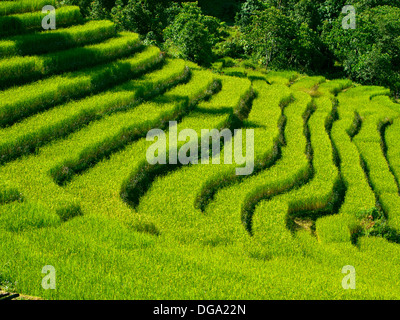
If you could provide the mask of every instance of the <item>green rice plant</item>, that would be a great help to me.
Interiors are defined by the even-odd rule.
[[[400,228],[399,220],[400,216],[399,206],[400,202],[399,187],[398,182],[393,174],[390,164],[385,156],[384,150],[382,150],[382,143],[363,141],[357,141],[356,144],[360,151],[362,157],[364,168],[370,183],[376,195],[377,200],[381,208],[385,214],[385,217],[388,221],[389,225],[398,229]]]
[[[253,94],[250,81],[246,79],[239,79],[225,76],[221,76],[222,87],[221,91],[214,95],[210,101],[199,103],[194,112],[185,117],[177,128],[184,129],[189,128],[197,131],[199,138],[197,144],[200,151],[200,145],[204,139],[201,132],[200,125],[206,126],[206,120],[210,128],[219,130],[228,129],[233,130],[242,123],[243,118],[247,117],[247,110],[249,107],[249,102]],[[144,158],[141,164],[124,183],[121,193],[121,197],[129,204],[134,207],[138,204],[140,200],[151,186],[152,182],[159,177],[178,169],[182,167],[182,164],[159,165],[149,165]],[[179,141],[176,148],[179,149],[184,143]],[[169,159],[169,152],[167,151],[166,159]],[[223,141],[226,143],[231,143],[231,141]],[[169,143],[167,143],[167,150],[169,147]],[[200,163],[201,159],[196,160]]]
[[[11,15],[7,16],[0,16],[0,37],[8,36],[42,30],[42,19],[48,14],[40,12],[27,13]],[[65,27],[81,23],[83,18],[82,18],[79,7],[73,6],[67,6],[56,9],[56,18],[57,16],[56,25],[58,27]]]
[[[393,99],[391,96],[387,95],[377,95],[372,98],[371,99],[371,103],[373,103],[380,106],[379,110],[382,106],[387,110],[387,109],[391,109],[391,111],[394,111],[394,114],[399,114],[400,112],[400,107],[398,102],[393,100]],[[389,112],[389,114],[393,114],[393,112]]]
[[[398,189],[394,177],[390,171],[388,165],[384,156],[382,152],[380,143],[358,142],[357,146],[360,151],[363,160],[365,165],[365,170],[367,171],[368,177],[371,183],[372,188],[378,197],[383,193],[389,193],[398,194]]]
[[[64,51],[46,54],[41,56],[16,57],[0,60],[0,87],[7,87],[32,81],[54,74],[71,71],[75,71],[85,67],[90,67],[99,64],[109,62],[115,59],[121,58],[137,51],[141,44],[138,34],[132,33],[122,33],[120,37],[111,39],[99,44],[90,45],[80,48],[75,48]]]
[[[295,82],[298,77],[300,76],[298,72],[292,71],[270,71],[266,74],[266,78],[269,83],[274,84],[278,84],[288,85],[291,83]]]
[[[170,226],[174,226],[174,230],[179,230],[176,236],[178,241],[185,243],[204,243],[204,246],[220,247],[222,250],[226,246],[246,240],[246,234],[240,220],[240,206],[237,199],[242,199],[250,185],[247,178],[241,183],[222,190],[216,195],[219,199],[212,202],[207,209],[207,215],[202,215],[191,208],[190,204],[194,197],[195,192],[199,190],[202,185],[201,181],[205,181],[219,171],[225,170],[223,165],[213,166],[188,166],[154,182],[149,193],[144,196],[136,209],[142,214],[152,213],[152,218],[156,217],[162,233],[167,231]],[[297,104],[289,110],[297,114],[300,110]],[[298,137],[292,137],[291,146],[298,144]],[[305,153],[306,143],[304,143],[300,153]],[[280,111],[279,102],[276,107],[279,119]],[[287,163],[293,163],[293,159],[297,159],[295,154]],[[299,121],[303,125],[303,119],[300,111]],[[279,174],[270,177],[270,179],[276,179]],[[170,197],[171,201],[164,201],[165,197]],[[83,186],[84,181],[82,178],[79,187]],[[302,135],[302,126],[300,126],[300,135]],[[174,186],[180,190],[174,192]],[[302,110],[306,110],[307,102]],[[288,149],[288,154],[294,151]],[[222,206],[216,208],[216,203]],[[260,91],[259,96],[254,102],[256,103],[260,96]],[[324,120],[320,124],[324,127]],[[223,192],[225,197],[219,196]],[[205,221],[200,223],[201,217]],[[308,160],[304,156],[306,164]],[[286,170],[291,167],[287,165]],[[186,180],[185,177],[192,177]],[[259,87],[262,88],[262,82]],[[198,116],[197,120],[202,118]],[[289,109],[288,105],[285,110]],[[296,127],[294,122],[293,128]]]
[[[311,178],[312,173],[309,161],[306,156],[307,144],[304,137],[304,144],[300,143],[301,139],[294,139],[289,142],[285,141],[297,130],[302,134],[303,125],[307,118],[306,113],[302,114],[300,110],[307,111],[299,105],[312,106],[311,101],[306,94],[292,93],[296,95],[299,101],[292,107],[290,103],[293,103],[289,90],[288,96],[280,101],[278,100],[277,105],[284,109],[283,117],[278,121],[281,133],[278,136],[278,143],[275,147],[279,147],[279,143],[283,143],[282,152],[278,161],[262,165],[260,174],[255,168],[255,176],[245,180],[235,179],[240,182],[241,191],[237,192],[233,198],[237,199],[234,206],[240,208],[243,223],[248,231],[252,233],[252,217],[254,210],[256,204],[263,199],[272,197],[280,193],[285,192],[297,186],[301,185]],[[278,95],[274,98],[265,95],[263,87],[269,88],[262,81],[255,81],[253,85],[257,85],[259,96],[254,102],[253,108],[248,119],[250,123],[257,119],[255,131],[260,133],[256,140],[255,154],[257,154],[257,147],[259,144],[261,151],[266,144],[262,137],[266,136],[258,127],[263,125],[263,121],[271,121],[271,115],[264,119],[261,113],[256,113],[256,106],[260,106],[260,111],[265,112],[265,103],[271,104],[272,99],[277,99]],[[221,189],[232,183],[229,177],[233,175],[232,170],[228,175],[221,170],[221,174],[208,181],[201,193],[196,200],[196,204],[200,209],[205,210],[205,206],[212,197],[217,196]],[[289,116],[286,114],[288,107],[291,111],[297,107],[296,116],[290,115],[292,119],[288,127]],[[274,85],[270,87],[276,89],[282,94],[287,93],[281,85]],[[265,100],[259,100],[261,96],[262,89]],[[241,194],[242,190],[251,190],[247,193]],[[255,157],[257,162],[260,157],[260,153]],[[316,84],[311,80],[311,88]],[[224,210],[234,210],[233,206]],[[268,165],[275,165],[268,169]],[[272,123],[268,127],[272,127]],[[298,119],[296,124],[295,119]]]
[[[359,242],[359,247],[360,251],[372,257],[374,257],[385,263],[389,263],[394,265],[398,265],[399,261],[399,248],[398,244],[388,242],[387,240],[379,237],[362,237]]]
[[[390,126],[386,129],[384,137],[387,149],[387,157],[390,164],[391,169],[395,177],[398,182],[400,181],[400,149],[398,148],[400,141],[400,119],[396,118]]]
[[[254,139],[255,143],[254,152],[255,163],[254,166],[254,174],[273,165],[280,156],[280,147],[284,142],[283,131],[285,124],[285,118],[282,111],[290,102],[292,98],[289,89],[285,86],[279,85],[269,86],[263,81],[256,80],[253,84],[256,91],[257,95],[253,102],[251,110],[248,117],[244,123],[245,127],[254,130]],[[220,172],[220,173],[206,182],[196,200],[196,206],[204,212],[206,205],[211,201],[218,190],[242,179],[236,175],[234,166],[229,170]],[[265,106],[272,106],[267,108]]]
[[[207,215],[203,215],[192,208],[191,203],[194,191],[203,179],[205,174],[213,171],[212,166],[190,166],[178,171],[159,180],[153,185],[151,193],[147,195],[138,208],[140,215],[146,215],[151,216],[159,227],[164,247],[168,245],[182,247],[189,251],[196,261],[202,261],[199,265],[204,265],[212,253],[220,255],[227,259],[227,252],[241,258],[236,260],[239,264],[249,259],[243,252],[243,247],[235,244],[242,241],[243,227],[238,223],[234,223],[237,219],[229,211],[216,212],[215,210],[209,211]],[[123,159],[129,159],[126,151],[124,157],[120,154],[114,156],[108,161],[101,164],[84,177],[78,177],[67,190],[95,190],[101,194],[100,189],[107,194],[106,200],[110,201],[112,192],[107,188],[106,182],[112,184],[113,188],[117,185],[111,177],[124,170],[116,169]],[[299,261],[275,258],[268,261],[253,260],[259,262],[258,267],[254,267],[254,273],[262,272],[258,269],[270,270],[271,263],[275,260],[279,261],[278,273],[284,273],[288,265],[298,265]],[[327,263],[328,260],[343,252],[343,248],[332,248],[332,251],[322,249],[321,256],[325,254],[327,265],[340,264],[351,256],[356,249],[346,252],[341,258]],[[208,252],[205,256],[198,260],[198,254],[201,250]],[[301,260],[308,259],[299,247],[299,254],[303,254]],[[235,202],[235,197],[231,196],[227,202]],[[187,245],[192,245],[199,250],[193,251]],[[310,267],[315,265],[310,260],[306,263]],[[104,201],[96,208],[105,207]],[[242,269],[243,265],[235,266],[238,270]],[[99,182],[98,177],[103,177],[103,181]],[[233,229],[237,224],[241,229]],[[97,184],[103,185],[98,189]],[[339,278],[339,287],[341,282]]]
[[[167,59],[161,68],[143,75],[164,59],[157,48],[148,48],[131,58],[51,78],[19,88],[8,89],[0,94],[0,286],[8,281],[16,284],[16,291],[49,299],[295,299],[398,299],[400,284],[398,251],[396,227],[400,208],[397,179],[399,110],[380,87],[356,87],[342,92],[353,84],[346,80],[326,81],[321,77],[302,77],[290,72],[262,74],[246,71],[249,79],[219,76],[188,62]],[[178,130],[195,129],[198,134],[205,128],[234,128],[255,129],[255,173],[239,180],[231,179],[237,165],[222,163],[226,152],[210,155],[210,165],[165,166],[154,172],[146,164],[146,152],[151,144],[143,138],[150,128],[166,128],[170,119],[178,120]],[[57,290],[43,290],[38,284],[42,280],[41,267],[51,264],[57,269]],[[352,264],[357,269],[357,290],[343,290],[341,267]],[[387,216],[379,220],[359,219],[362,214],[376,211],[377,203]],[[250,207],[252,237],[243,226],[243,210]],[[218,158],[222,164],[211,165],[212,158]],[[196,208],[200,196],[206,202]],[[364,223],[375,223],[368,230]],[[257,96],[252,100],[253,89]]]
[[[223,62],[219,61],[215,61],[217,62],[212,63],[211,68],[217,71],[221,71],[223,67]]]
[[[281,85],[273,85],[275,98],[271,96],[265,96],[263,86],[268,88],[264,81],[254,81],[260,95],[263,89],[264,100],[260,100],[260,105],[257,104],[259,97],[254,101],[254,105],[249,117],[249,123],[256,121],[255,139],[256,143],[255,150],[255,168],[259,167],[259,171],[255,169],[255,175],[247,180],[241,181],[243,179],[233,179],[242,184],[245,190],[249,190],[247,194],[235,196],[242,202],[240,204],[242,220],[247,230],[251,233],[251,224],[253,211],[256,204],[261,200],[286,191],[307,181],[311,176],[310,166],[306,155],[307,144],[306,139],[303,134],[304,117],[308,105],[311,105],[311,99],[305,93],[293,92]],[[272,137],[273,144],[266,144],[265,135],[271,139],[271,135],[267,135],[261,130],[257,128],[260,126],[265,127],[265,121],[271,121],[271,115],[265,118],[260,113],[256,113],[256,106],[259,106],[261,112],[265,112],[265,103],[268,101],[274,101],[279,106],[277,110],[284,109],[284,113],[280,112],[283,116],[278,121],[279,127],[277,136]],[[223,173],[207,182],[202,192],[196,201],[200,208],[204,210],[204,201],[207,205],[207,198],[211,198],[208,189],[212,190],[211,195],[212,196],[220,189],[232,183],[233,172],[232,171]],[[265,145],[271,145],[272,149],[278,148],[279,160],[275,160],[269,163],[265,161]],[[295,139],[291,140],[290,145],[287,139],[293,136],[297,136],[297,140]],[[286,98],[278,97],[277,92],[284,95],[287,94]],[[284,146],[281,152],[279,145],[281,142]],[[286,122],[289,121],[289,114],[292,118],[290,124]],[[258,154],[257,148],[264,151]],[[291,92],[294,96],[295,100],[291,96]],[[273,128],[271,123],[268,127]],[[295,116],[289,113],[294,112]],[[274,164],[270,169],[267,168]],[[217,190],[213,190],[217,186]]]
[[[89,198],[95,198],[94,193],[106,195],[107,200],[97,204],[99,210],[107,210],[117,207],[128,214],[126,215],[132,217],[120,197],[109,196],[109,191],[115,190],[111,192],[119,191],[121,187],[121,183],[135,172],[139,171],[146,159],[145,154],[149,143],[142,139],[118,153],[113,154],[108,160],[100,163],[93,169],[85,173],[86,178],[82,180],[83,176],[77,176],[66,186],[66,190],[91,189],[93,196]],[[200,134],[201,129],[209,127],[214,128],[223,126],[229,118],[236,106],[235,104],[228,108],[225,98],[239,105],[242,95],[249,89],[249,85],[243,80],[226,78],[222,77],[222,90],[208,101],[199,103],[197,108],[196,108],[178,123],[178,129],[181,130],[187,128],[195,129]],[[177,92],[187,92],[187,88],[183,87],[169,92],[171,97],[175,96]],[[233,91],[224,91],[224,88],[238,88],[238,84],[246,85],[239,90]],[[116,164],[126,162],[122,159],[129,159],[130,166],[121,166]],[[197,169],[208,168],[208,170],[216,167],[211,165],[209,166],[198,166]],[[110,176],[115,177],[108,182],[112,184],[107,186],[103,182],[107,181]],[[101,181],[95,182],[100,174],[102,177]],[[207,72],[203,75],[209,77],[213,75]],[[200,82],[196,82],[193,87],[198,86]],[[115,170],[118,166],[119,170]]]
[[[298,79],[292,84],[290,86],[292,90],[298,90],[303,91],[309,94],[313,97],[319,96],[318,89],[319,86],[327,80],[324,77],[320,76],[314,76],[312,77],[305,77]]]
[[[139,75],[145,71],[158,65],[164,59],[157,47],[147,47],[144,51],[139,53],[132,57],[96,67],[49,78],[38,82],[17,88],[13,88],[0,92],[0,126],[3,127],[11,125],[29,116],[53,107],[70,99],[75,99],[80,98],[92,93],[96,93],[116,84],[121,83]]]
[[[385,219],[388,223],[389,227],[394,228],[397,234],[400,229],[400,198],[398,193],[381,193],[379,197],[380,204],[383,211],[387,214],[387,219],[385,216]]]
[[[16,291],[49,299],[238,299],[398,299],[400,284],[397,245],[380,238],[360,238],[356,247],[349,242],[328,244],[315,238],[308,232],[292,232],[287,227],[287,213],[294,208],[287,202],[278,201],[279,196],[270,201],[261,201],[257,209],[266,227],[264,234],[257,233],[251,238],[242,224],[240,217],[243,200],[254,183],[277,182],[285,171],[264,170],[269,174],[253,176],[218,192],[204,214],[192,206],[197,195],[206,181],[221,172],[229,171],[232,165],[189,165],[156,179],[133,211],[121,198],[120,193],[124,181],[141,165],[150,143],[143,139],[134,141],[75,177],[64,187],[59,187],[48,173],[54,166],[99,141],[96,136],[111,137],[115,126],[126,120],[113,114],[60,141],[55,141],[34,154],[0,166],[0,190],[7,190],[12,187],[24,194],[26,203],[15,203],[0,206],[0,267],[0,284],[9,281],[16,284]],[[289,128],[291,119],[299,123],[296,135],[286,136],[288,145],[293,141],[299,144],[308,136],[315,147],[312,165],[327,171],[328,182],[322,188],[328,192],[336,172],[331,171],[332,152],[329,148],[328,133],[339,136],[335,130],[346,137],[345,146],[349,146],[359,168],[359,152],[347,132],[354,122],[354,108],[338,105],[339,120],[330,125],[327,117],[331,97],[320,96],[314,99],[315,110],[308,121],[309,133],[304,132],[304,119],[301,110],[295,110],[293,102],[284,109]],[[238,106],[223,104],[225,100],[240,101],[239,89],[233,85],[239,79],[233,79],[228,92],[222,90],[207,101],[203,101],[179,122],[180,129],[189,128],[201,129],[224,124]],[[170,91],[160,100],[138,106],[124,115],[139,124],[178,105],[181,96],[198,98],[201,86],[215,77],[212,73],[195,69],[192,86],[180,86]],[[271,133],[275,131],[282,113],[279,103],[288,91],[282,88],[271,104],[255,103],[249,115],[256,122],[265,111],[276,117],[265,118],[264,128],[253,124],[254,130],[271,127]],[[307,189],[306,185],[289,193],[304,197],[300,190],[311,192],[298,207],[308,209],[328,203],[321,189]],[[43,276],[40,272],[44,265],[53,265],[57,271],[57,290],[45,290],[38,286]],[[357,274],[357,290],[343,290],[341,268],[346,265],[355,265]],[[273,85],[270,92],[265,81],[253,82],[259,94],[259,102],[277,89]],[[298,109],[307,110],[310,100],[303,91],[297,94],[290,91],[297,99]],[[317,164],[318,156],[325,149],[326,163]],[[354,199],[368,200],[362,193],[348,195]],[[311,184],[324,174],[316,171]],[[338,151],[345,151],[335,136],[333,140],[339,146]],[[289,170],[294,162],[289,160],[283,170]],[[318,219],[316,223],[326,218],[348,216],[340,214]],[[259,148],[258,154],[265,154],[266,150]],[[302,148],[298,147],[305,156],[305,142]],[[342,225],[348,231],[348,225],[346,220]],[[138,119],[133,119],[135,110]]]
[[[92,121],[99,120],[105,116],[117,111],[124,111],[137,105],[145,99],[148,99],[185,80],[191,75],[183,60],[167,60],[163,68],[147,74],[140,78],[115,87],[106,92],[80,100],[67,103],[54,108],[48,111],[29,118],[24,121],[13,126],[0,131],[0,163],[5,163],[15,159],[23,155],[31,153],[51,141],[57,139],[64,137],[71,133],[80,129]]]
[[[315,110],[309,121],[309,125],[312,151],[313,179],[307,184],[290,192],[274,198],[270,201],[263,201],[255,208],[254,231],[257,240],[261,242],[263,246],[260,254],[269,256],[279,254],[292,256],[299,253],[299,249],[290,235],[290,231],[306,230],[313,235],[315,231],[314,227],[315,220],[317,226],[315,235],[319,241],[326,241],[330,231],[341,231],[340,235],[349,234],[350,221],[344,221],[348,224],[340,223],[335,219],[335,229],[329,230],[330,223],[326,223],[336,216],[330,216],[339,210],[345,191],[340,173],[335,163],[334,153],[335,149],[330,140],[332,125],[334,126],[338,123],[328,124],[335,120],[330,113],[334,112],[335,102],[331,96],[347,86],[339,82],[335,82],[321,86],[322,95],[314,99]],[[341,241],[349,241],[350,237],[344,236]],[[325,219],[320,217],[329,214]]]
[[[63,152],[69,157],[51,169],[51,174],[57,183],[61,185],[72,179],[75,175],[83,172],[91,167],[103,159],[124,148],[125,146],[146,136],[147,132],[153,128],[162,126],[164,124],[179,118],[186,114],[197,100],[197,95],[202,96],[214,84],[211,77],[208,81],[204,81],[209,75],[200,73],[198,74],[194,73],[194,79],[187,84],[178,86],[165,94],[157,98],[152,102],[142,104],[138,106],[131,111],[127,111],[110,116],[88,128],[83,133],[89,129],[92,131],[85,140],[84,150],[79,150],[75,145],[70,152]],[[197,86],[195,92],[193,88],[197,81],[202,81],[202,84]],[[169,102],[172,100],[167,97],[174,97],[175,102]]]
[[[60,217],[54,212],[44,207],[38,205],[34,205],[26,203],[20,204],[11,203],[0,207],[0,229],[6,230],[11,232],[18,233],[31,229],[35,228],[54,227],[60,225]]]
[[[345,91],[347,92],[343,92],[343,95],[349,103],[350,101],[355,102],[350,106],[349,104],[349,109],[352,110],[357,107],[360,108],[367,106],[371,101],[376,99],[380,96],[386,96],[388,92],[386,88],[379,86],[364,86],[356,85],[350,90]]]
[[[329,97],[336,96],[341,92],[349,88],[353,85],[352,81],[348,79],[335,79],[337,80],[332,80],[324,82],[319,85],[318,90],[321,94],[331,96]]]
[[[335,122],[332,129],[332,139],[337,150],[340,161],[341,172],[346,189],[346,197],[338,216],[324,218],[317,221],[317,231],[323,241],[329,242],[354,241],[359,227],[359,220],[357,223],[357,216],[359,212],[366,211],[375,208],[377,200],[386,203],[383,207],[391,212],[396,216],[397,209],[393,206],[393,198],[388,197],[387,193],[397,192],[398,189],[390,172],[382,150],[382,143],[380,135],[380,123],[395,115],[391,109],[385,107],[374,101],[384,90],[380,87],[355,87],[339,95],[339,121]],[[380,194],[385,194],[384,201],[380,198]],[[356,121],[350,119],[354,116],[356,111]]]
[[[73,155],[79,158],[79,154],[91,146],[94,148],[99,142],[103,141],[103,144],[113,138],[113,133],[118,134],[122,129],[128,125],[133,127],[137,124],[149,122],[151,116],[155,120],[157,115],[164,114],[173,110],[187,104],[187,100],[183,98],[182,104],[175,94],[180,93],[192,100],[202,95],[201,91],[207,90],[209,85],[213,82],[214,75],[209,72],[200,71],[194,73],[192,80],[186,85],[182,85],[169,92],[170,99],[162,98],[156,99],[156,102],[145,103],[128,112],[112,115],[98,122],[92,124],[86,129],[78,132],[64,141],[59,141],[53,145],[47,146],[42,150],[39,156],[42,160],[37,160],[37,156],[31,157],[25,160],[21,159],[22,163],[26,160],[41,163],[38,168],[39,172],[33,172],[30,174],[42,176],[43,180],[37,184],[32,179],[33,185],[23,189],[27,191],[35,189],[47,186],[48,190],[42,194],[52,195],[48,199],[47,203],[56,203],[62,199],[69,199],[66,192],[60,191],[58,186],[54,182],[46,183],[48,177],[48,171],[64,159],[71,159]],[[12,167],[19,167],[18,161],[5,166],[13,171]],[[21,177],[21,183],[27,177]],[[119,142],[116,136],[114,142]],[[131,166],[125,166],[128,171]],[[3,179],[8,179],[4,175]],[[110,131],[111,128],[115,128],[114,130]],[[59,150],[63,150],[60,154]],[[14,179],[10,176],[11,180]]]
[[[272,237],[272,231],[275,237],[277,234],[276,228],[282,232],[282,237],[286,234],[285,238],[289,236],[289,231],[293,232],[304,229],[312,233],[314,230],[314,222],[322,216],[334,213],[341,201],[341,182],[338,169],[335,165],[332,150],[332,146],[329,135],[325,128],[326,118],[330,116],[325,105],[332,105],[329,96],[325,96],[320,98],[315,99],[314,104],[316,109],[310,118],[308,123],[312,150],[312,162],[313,178],[306,185],[274,198],[268,203],[260,203],[256,208],[254,214],[254,234],[258,241],[272,250],[278,251],[272,247],[281,246],[275,241],[271,243]],[[283,244],[284,251],[281,247],[279,250],[283,252],[289,249]],[[271,224],[271,219],[278,220]],[[271,210],[273,213],[271,217]]]
[[[129,145],[129,139],[136,131],[136,127],[155,126],[166,117],[174,115],[177,110],[184,109],[188,101],[202,95],[202,91],[207,90],[213,82],[213,74],[209,72],[194,72],[193,80],[188,84],[180,86],[170,92],[181,92],[186,95],[180,99],[173,95],[176,99],[162,99],[152,102],[144,103],[131,110],[110,115],[69,136],[68,138],[44,147],[39,154],[12,162],[0,167],[2,174],[2,179],[25,195],[29,193],[29,202],[41,203],[61,216],[65,216],[65,210],[79,211],[82,204],[78,203],[76,196],[70,194],[55,183],[49,172],[60,163],[75,159],[79,160],[81,155],[92,155],[98,151],[99,156],[103,155],[101,147],[111,146],[118,147]],[[33,169],[16,176],[14,171],[18,168],[24,171],[29,167]],[[31,184],[26,184],[26,179],[30,180]],[[110,148],[111,154],[115,149]],[[124,138],[124,134],[131,135]],[[103,159],[99,157],[95,162]],[[94,159],[89,157],[88,160],[92,161]],[[18,188],[25,185],[21,190]],[[40,179],[33,178],[34,176]]]
[[[0,16],[10,15],[12,14],[23,13],[41,10],[44,6],[49,5],[55,6],[56,4],[56,0],[20,0],[18,1],[4,1],[0,2]]]
[[[0,205],[2,205],[11,202],[18,201],[22,201],[22,195],[15,189],[1,189],[0,192]]]
[[[351,99],[351,103],[355,105],[362,120],[361,127],[357,136],[353,139],[361,155],[363,168],[366,173],[369,182],[375,194],[379,206],[384,213],[389,224],[398,228],[399,211],[398,204],[400,201],[398,180],[397,182],[387,156],[387,147],[385,137],[385,129],[390,126],[394,119],[399,117],[399,113],[396,110],[396,105],[387,98],[385,89],[377,87],[372,87],[376,92],[370,93],[367,86],[363,91],[368,93],[370,101],[362,104],[358,103],[359,97]]]
[[[211,171],[204,168],[187,167],[182,172],[167,176],[161,181],[157,181],[151,192],[138,208],[140,214],[147,214],[153,216],[161,227],[162,234],[168,233],[169,242],[177,241],[181,245],[190,244],[208,252],[229,252],[233,255],[240,255],[239,261],[244,261],[248,256],[242,252],[248,248],[240,244],[243,239],[240,229],[236,229],[238,225],[236,216],[229,211],[217,211],[216,209],[208,211],[206,215],[202,215],[195,211],[187,204],[192,198],[193,190],[202,178],[203,174]],[[264,259],[258,258],[250,258],[259,262],[260,267],[272,264],[278,260],[282,273],[292,263],[296,265],[303,259],[307,259],[299,246],[295,242],[291,241],[297,251],[299,259],[291,259],[279,256],[268,256]],[[343,252],[343,248],[332,248],[332,251],[327,250],[323,252],[330,257],[326,261],[327,265],[340,264],[345,257],[330,262],[335,256],[334,251]],[[235,202],[235,197],[226,193],[225,203]],[[271,234],[271,238],[275,236],[276,242],[281,239],[281,235],[274,230]],[[160,197],[165,200],[169,194],[170,201],[160,201]],[[292,235],[288,232],[288,240],[294,239]],[[255,268],[252,274],[258,274],[259,269]],[[174,235],[167,231],[173,227]],[[193,177],[193,181],[184,178],[189,176]],[[347,252],[347,258],[352,255]],[[357,250],[351,250],[352,254]],[[174,192],[174,188],[179,190]],[[275,220],[271,218],[273,224]],[[310,267],[314,266],[311,262]]]
[[[391,96],[391,92],[390,89],[381,87],[380,89],[370,95],[370,100],[374,99],[376,97],[389,97]]]
[[[63,50],[84,45],[92,44],[100,42],[112,37],[116,36],[116,30],[113,22],[105,20],[100,21],[90,21],[83,25],[74,26],[69,28],[63,28],[25,35],[14,36],[0,40],[0,58],[15,56],[21,56],[42,54],[60,50]]]
[[[247,77],[247,72],[246,68],[236,67],[228,67],[230,68],[226,68],[222,69],[222,74],[226,75],[227,76],[243,77]]]
[[[286,106],[283,111],[287,119],[284,132],[285,145],[282,149],[282,153],[281,157],[274,166],[242,181],[240,185],[240,190],[236,191],[233,198],[238,199],[239,204],[235,201],[236,205],[239,209],[241,218],[245,228],[248,232],[252,233],[252,216],[255,205],[261,200],[285,191],[308,180],[311,173],[309,163],[306,154],[307,142],[303,132],[304,126],[303,114],[311,100],[307,99],[306,94],[294,92],[294,101]]]
[[[267,79],[267,74],[268,73],[255,70],[246,70],[247,74],[246,74],[248,79],[252,80],[250,81],[261,80],[265,81],[269,84],[270,84],[268,80]]]
[[[375,196],[369,185],[364,172],[360,164],[360,155],[357,148],[352,142],[346,130],[351,126],[352,122],[351,118],[345,118],[335,122],[332,128],[332,140],[340,160],[340,166],[341,174],[346,190],[346,196],[338,215],[325,217],[320,219],[316,222],[316,228],[319,240],[326,243],[335,242],[349,242],[355,229],[357,213],[362,210],[367,210],[375,207]]]

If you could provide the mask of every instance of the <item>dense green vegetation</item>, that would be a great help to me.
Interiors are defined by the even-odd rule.
[[[290,68],[303,72],[323,74],[331,78],[345,76],[360,83],[381,85],[390,87],[395,95],[399,97],[400,83],[400,50],[398,38],[400,27],[400,4],[394,0],[377,1],[373,0],[318,0],[250,0],[204,1],[185,3],[181,1],[127,0],[65,0],[61,3],[81,5],[83,14],[93,19],[111,18],[122,29],[136,32],[142,35],[146,43],[156,44],[177,57],[188,59],[205,66],[227,56],[241,60],[250,60],[267,68],[274,69]],[[343,29],[342,22],[348,12],[342,13],[342,8],[346,5],[353,5],[355,9],[356,29]]]
[[[139,0],[121,1],[64,0],[55,2],[61,26],[55,30],[41,31],[42,1],[0,1],[0,216],[0,288],[49,299],[398,299],[400,295],[400,150],[400,106],[393,97],[398,87],[398,7],[393,1],[351,0],[358,12],[357,29],[341,29],[343,0],[320,0],[187,2]],[[153,127],[165,130],[167,141],[166,156],[175,144],[182,148],[187,141],[174,141],[174,133],[168,130],[170,121],[177,121],[177,130],[192,129],[197,133],[196,147],[201,148],[202,129],[254,129],[254,171],[246,177],[235,174],[239,164],[224,162],[236,143],[244,143],[243,151],[252,142],[237,135],[225,142],[220,152],[207,154],[208,164],[149,164],[146,154],[152,143],[145,138]],[[356,268],[356,291],[342,288],[342,267],[349,265]],[[45,264],[56,268],[56,290],[45,290],[41,284]]]

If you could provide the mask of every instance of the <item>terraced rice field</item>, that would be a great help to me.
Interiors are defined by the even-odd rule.
[[[22,294],[50,299],[400,299],[400,193],[400,107],[389,98],[389,91],[382,87],[360,86],[346,80],[330,80],[290,72],[248,73],[245,78],[217,74],[186,61],[167,58],[157,47],[143,47],[137,34],[116,32],[114,25],[108,21],[84,22],[77,7],[57,8],[57,30],[41,31],[41,0],[30,6],[20,2],[0,1],[0,257],[0,283]],[[254,129],[254,172],[248,176],[236,176],[236,164],[224,164],[224,152],[210,156],[221,159],[219,164],[197,165],[150,165],[146,160],[146,151],[153,142],[146,141],[146,133],[153,128],[168,129],[168,121],[177,121],[178,130],[195,129],[200,138],[202,129]],[[56,269],[56,290],[43,290],[41,269],[50,264]],[[344,290],[342,267],[352,265],[356,271],[356,290]],[[227,151],[235,142],[235,137],[224,146]]]

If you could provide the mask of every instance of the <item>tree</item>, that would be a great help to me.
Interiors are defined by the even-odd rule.
[[[357,0],[360,9],[365,10],[373,8],[379,6],[385,6],[400,7],[400,2],[396,0]]]
[[[98,17],[98,16],[101,11],[101,15],[107,16],[107,15],[110,11],[110,9],[114,6],[115,2],[115,0],[58,0],[58,3],[62,5],[75,5],[80,7],[82,13],[85,17],[88,16],[93,16]],[[92,13],[93,9],[92,10],[92,6],[96,12]]]
[[[363,84],[373,84],[389,86],[394,89],[399,81],[400,67],[400,9],[395,7],[387,6],[377,6],[377,7],[363,11],[357,14],[357,28],[353,30],[344,30],[341,25],[342,15],[337,19],[329,32],[324,33],[324,40],[334,53],[339,62],[342,63],[344,69],[351,78]]]
[[[313,30],[316,31],[322,23],[321,22],[321,16],[318,10],[319,6],[315,5],[315,0],[299,0],[294,6],[294,10],[292,10],[290,14],[298,24],[305,23]]]
[[[103,7],[101,0],[96,0],[92,2],[90,6],[89,16],[91,20],[101,20],[106,19],[108,18],[108,14],[107,10]]]
[[[243,28],[247,26],[251,23],[251,19],[254,14],[258,11],[260,11],[266,8],[264,3],[260,0],[247,0],[247,1],[243,3],[240,10],[236,15],[235,20],[237,25],[241,28]]]
[[[254,60],[269,67],[280,69],[295,68],[303,71],[314,70],[319,70],[325,66],[327,60],[323,53],[323,44],[319,39],[317,33],[309,28],[307,23],[301,23],[299,27],[297,23],[293,18],[287,16],[280,10],[274,7],[265,10],[256,12],[252,17],[252,21],[245,30],[243,34],[245,42],[245,48],[248,54],[252,56]]]
[[[164,37],[166,41],[166,46],[170,48],[173,51],[178,51],[178,55],[183,58],[191,60],[200,64],[207,65],[212,61],[212,48],[219,40],[219,30],[220,24],[217,18],[204,15],[199,7],[197,2],[189,3],[182,3],[182,7],[172,23],[164,30]]]
[[[133,31],[145,36],[151,33],[151,37],[158,41],[162,41],[163,37],[163,30],[167,25],[171,16],[172,11],[169,9],[172,5],[172,1],[168,0],[161,1],[151,0],[129,0],[125,6],[122,0],[117,0],[111,12],[112,19],[121,30]]]

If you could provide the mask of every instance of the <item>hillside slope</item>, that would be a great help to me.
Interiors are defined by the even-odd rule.
[[[400,205],[399,185],[400,175],[400,107],[389,98],[389,91],[382,87],[360,86],[345,80],[329,81],[322,77],[311,77],[288,71],[264,73],[248,70],[240,77],[214,73],[189,62],[166,57],[157,47],[145,47],[135,33],[118,33],[109,21],[84,22],[77,7],[57,8],[57,21],[63,21],[56,30],[39,32],[43,15],[39,8],[23,6],[19,3],[0,2],[0,273],[0,285],[24,294],[49,299],[397,299],[400,295],[399,253]],[[145,154],[152,142],[146,140],[146,133],[153,128],[168,129],[169,121],[177,121],[178,131],[193,128],[201,138],[202,129],[254,129],[254,172],[248,176],[236,176],[237,163],[224,164],[224,152],[214,155],[222,164],[176,165],[149,165]],[[57,290],[43,290],[41,269],[47,265],[55,266]],[[349,265],[356,268],[356,290],[344,290],[342,268]],[[239,137],[235,137],[224,146],[227,151]]]

